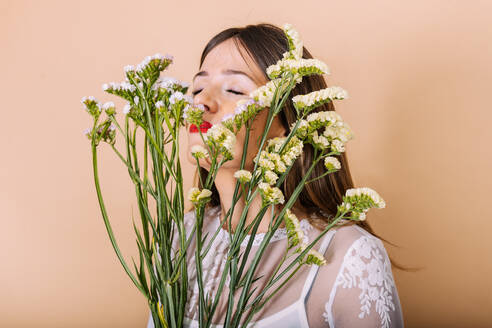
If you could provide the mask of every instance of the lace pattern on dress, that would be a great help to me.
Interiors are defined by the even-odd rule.
[[[345,256],[331,293],[329,302],[326,303],[323,315],[326,321],[333,328],[334,326],[331,310],[337,287],[348,288],[358,287],[361,291],[359,296],[361,313],[357,316],[361,319],[370,314],[372,305],[375,305],[375,309],[379,315],[381,322],[381,327],[388,328],[391,320],[389,313],[390,310],[395,310],[395,305],[393,299],[393,289],[396,288],[391,269],[391,264],[381,241],[373,236],[364,235],[358,238],[351,246],[348,250]]]
[[[211,297],[215,297],[215,292],[219,285],[221,277],[218,273],[224,270],[228,251],[230,234],[227,230],[221,228],[213,242],[211,247],[214,251],[209,251],[205,256],[202,263],[202,276],[205,283],[204,288],[205,293]],[[186,306],[186,311],[191,319],[197,319],[198,311],[198,301],[199,289],[196,275],[195,254],[193,253],[188,264],[188,276],[191,283],[188,287],[188,297],[189,301]],[[269,243],[279,240],[287,238],[287,230],[284,228],[277,228]],[[304,242],[308,242],[307,232],[314,228],[306,218],[300,221],[300,226],[304,233]],[[211,219],[220,220],[219,207],[211,209],[206,215]],[[253,241],[253,246],[259,246],[264,239],[265,233],[257,233]],[[191,231],[193,224],[194,211],[186,225],[187,229]],[[246,247],[251,235],[247,235],[240,246]],[[228,274],[225,281],[225,285],[229,287],[230,278]]]

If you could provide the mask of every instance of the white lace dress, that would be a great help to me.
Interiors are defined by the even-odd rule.
[[[262,310],[255,314],[249,327],[293,328],[298,327],[403,327],[402,311],[388,256],[381,241],[356,225],[335,227],[316,243],[315,248],[324,254],[328,264],[320,267],[304,265],[296,274],[268,303]],[[229,244],[229,233],[225,230],[221,229],[203,263],[203,277],[205,284],[205,290],[214,295],[221,277]],[[278,229],[268,246],[257,270],[258,276],[265,275],[270,276],[284,254],[287,243],[286,229]],[[189,285],[185,327],[197,327],[198,306],[197,302],[198,288],[196,277],[193,239],[188,257]],[[205,235],[208,231],[207,242],[220,224],[220,205],[206,210],[203,230]],[[215,327],[221,327],[227,309],[228,281],[226,281],[214,319]],[[310,242],[316,238],[321,231],[313,227],[305,217],[300,222],[305,235],[305,241]],[[263,234],[257,234],[247,263],[249,264],[263,238]],[[193,210],[185,215],[185,224],[187,231],[191,232],[195,215]],[[253,296],[266,284],[266,279],[260,279],[252,285],[259,287]],[[154,328],[151,315],[146,328]],[[239,300],[240,290],[235,294],[235,301]],[[242,250],[246,245],[248,237],[243,241]],[[282,267],[287,267],[289,260]]]

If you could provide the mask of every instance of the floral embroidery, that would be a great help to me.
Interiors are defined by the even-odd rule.
[[[333,288],[336,289],[339,285],[343,288],[351,288],[358,287],[361,291],[359,298],[361,303],[359,318],[363,319],[367,315],[369,315],[373,304],[381,320],[381,327],[388,328],[391,320],[389,313],[390,310],[395,310],[392,291],[395,285],[391,269],[391,264],[381,241],[373,236],[361,236],[352,245],[349,249],[346,254]],[[324,318],[328,323],[331,311],[331,305],[329,301],[325,307]]]

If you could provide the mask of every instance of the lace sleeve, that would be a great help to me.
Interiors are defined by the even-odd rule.
[[[391,269],[391,264],[385,248],[381,241],[360,227],[353,226],[351,227],[342,227],[336,234],[325,255],[328,264],[320,268],[307,303],[306,311],[310,319],[310,326],[317,327],[352,327],[357,328],[373,327],[390,328],[403,327],[402,312],[397,291]]]
[[[379,239],[366,233],[354,241],[346,253],[328,300],[325,306],[324,319],[333,327],[380,327],[384,328],[397,327],[403,327],[402,314],[397,291],[391,269],[391,264],[383,244]]]

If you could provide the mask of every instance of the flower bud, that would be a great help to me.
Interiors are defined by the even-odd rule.
[[[108,116],[116,114],[115,113],[115,106],[113,102],[106,102],[105,104],[104,102],[103,108]]]
[[[341,167],[341,165],[338,159],[334,157],[330,156],[329,156],[325,158],[324,163],[325,167],[330,171],[332,171],[339,170]]]
[[[307,254],[307,257],[304,263],[310,265],[314,264],[319,266],[324,265],[327,263],[326,260],[322,254],[317,251],[311,248]]]
[[[207,157],[208,152],[207,151],[203,146],[199,145],[194,145],[193,147],[192,145],[191,151],[192,155],[197,158],[203,158]]]
[[[197,204],[205,203],[209,201],[211,197],[212,193],[211,191],[207,189],[203,189],[201,190],[195,187],[192,187],[189,191],[188,195],[188,199],[193,203],[196,205]]]
[[[234,177],[240,181],[241,183],[245,183],[251,181],[252,177],[252,173],[246,170],[239,170],[234,173]]]
[[[92,96],[87,96],[89,97],[84,97],[81,99],[81,103],[85,106],[85,110],[92,116],[97,118],[100,114],[102,110],[100,105],[96,99],[96,98]]]

